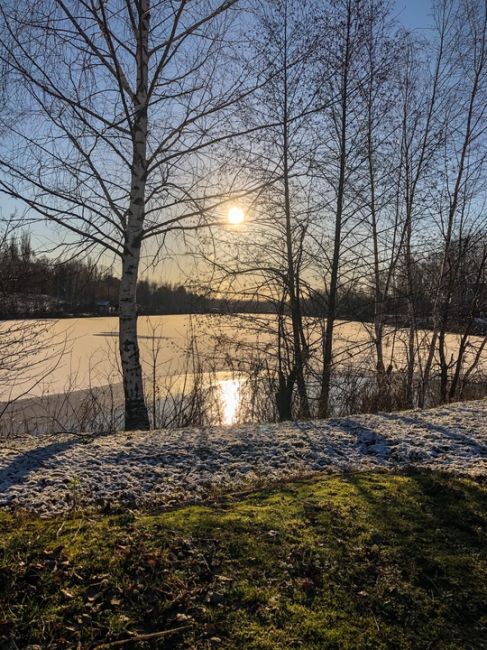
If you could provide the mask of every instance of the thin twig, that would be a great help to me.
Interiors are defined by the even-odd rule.
[[[134,635],[128,638],[107,643],[104,643],[94,646],[93,650],[101,650],[106,648],[121,647],[128,643],[140,641],[147,641],[178,633],[178,632],[186,630],[192,627],[191,625],[186,625],[180,627],[153,633],[142,634]]]

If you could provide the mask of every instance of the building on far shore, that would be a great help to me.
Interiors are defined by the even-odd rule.
[[[113,315],[116,311],[114,307],[109,300],[97,300],[95,304],[96,310],[97,315],[104,316],[109,315]]]

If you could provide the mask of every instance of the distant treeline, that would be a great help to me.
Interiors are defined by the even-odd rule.
[[[0,244],[0,318],[17,318],[37,316],[104,315],[117,315],[120,279],[109,269],[104,268],[89,259],[75,259],[64,261],[38,255],[33,251],[29,235],[24,233],[18,237],[12,237]],[[239,300],[234,297],[217,297],[193,291],[181,285],[139,280],[137,288],[138,313],[155,315],[213,313],[276,313],[276,303],[258,297]],[[373,306],[369,295],[364,291],[348,292],[340,301],[340,313],[343,318],[370,318]],[[310,316],[324,315],[326,308],[326,297],[316,291],[313,297],[303,301],[304,314]]]
[[[67,261],[61,261],[38,255],[33,251],[29,235],[25,233],[17,238],[13,237],[0,244],[0,318],[13,318],[37,316],[108,315],[117,313],[120,280],[113,273],[90,260],[75,259]],[[140,314],[181,314],[223,312],[263,312],[272,311],[272,306],[262,301],[238,300],[203,295],[189,290],[183,286],[163,284],[142,280],[138,282],[137,297]]]
[[[25,232],[17,238],[13,237],[0,243],[0,318],[16,318],[36,316],[116,315],[120,280],[113,273],[90,260],[75,259],[63,261],[37,255],[32,249],[29,235]],[[205,295],[180,285],[160,284],[142,279],[137,286],[137,300],[140,314],[255,313],[276,313],[276,301],[247,297],[241,300],[231,297]],[[487,286],[478,244],[462,260],[460,279],[450,297],[450,304],[458,322],[464,320],[468,315],[485,319],[487,311]],[[416,310],[419,326],[429,327],[433,307],[431,285],[438,272],[440,261],[439,254],[434,251],[415,264]],[[339,292],[338,312],[339,318],[368,321],[374,318],[374,295],[364,284]],[[401,326],[407,324],[407,286],[399,279],[384,302],[385,319],[392,325]],[[307,287],[307,298],[302,300],[303,316],[327,316],[327,295]],[[458,246],[452,246],[450,257],[458,261]],[[450,321],[450,330],[457,330],[457,322]]]

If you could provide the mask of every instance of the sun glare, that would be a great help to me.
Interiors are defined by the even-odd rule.
[[[235,206],[229,209],[228,214],[228,222],[232,225],[238,225],[242,224],[245,220],[245,215],[244,211],[240,208]]]
[[[237,422],[241,398],[241,382],[238,380],[225,380],[220,382],[221,399],[223,411],[223,424],[229,425],[234,424]]]

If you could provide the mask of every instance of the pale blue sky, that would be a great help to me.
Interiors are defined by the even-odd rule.
[[[431,12],[432,0],[390,0],[393,4],[395,16],[399,24],[409,29],[417,31],[428,30],[432,23]],[[52,224],[39,223],[31,228],[33,239],[34,248],[46,249],[50,248],[52,244],[66,237],[66,232]],[[0,212],[5,216],[12,213],[17,207],[17,211],[21,214],[23,210],[22,206],[17,206],[16,202],[4,196],[0,196]],[[177,272],[175,266],[171,270]]]
[[[404,24],[405,27],[412,29],[423,29],[431,25],[431,0],[395,0],[395,4],[397,12],[397,17],[400,23]]]

